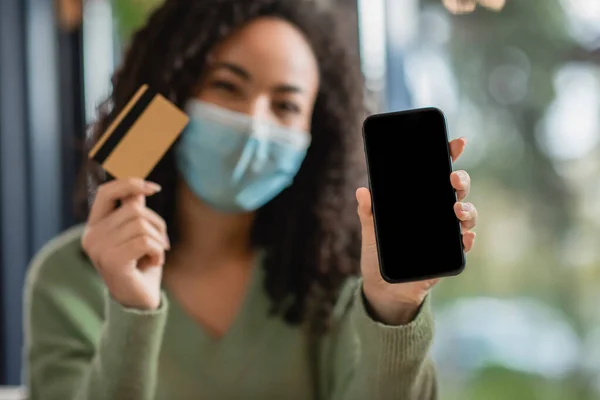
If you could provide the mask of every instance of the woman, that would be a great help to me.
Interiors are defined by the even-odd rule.
[[[110,105],[96,123],[96,140],[141,85],[147,83],[186,110],[191,120],[181,137],[146,181],[96,179],[99,186],[85,226],[72,229],[47,245],[35,259],[26,279],[28,385],[32,399],[420,399],[437,399],[434,370],[428,355],[434,329],[427,294],[434,281],[395,285],[385,283],[379,274],[368,189],[359,187],[364,177],[359,126],[365,114],[358,65],[335,35],[331,18],[307,1],[261,0],[216,1],[167,0],[133,39],[121,69],[116,73]],[[456,213],[463,222],[465,249],[473,247],[476,211],[467,203],[456,203]],[[450,177],[462,200],[469,190],[469,176],[462,171]],[[464,139],[450,143],[454,159],[464,150]]]

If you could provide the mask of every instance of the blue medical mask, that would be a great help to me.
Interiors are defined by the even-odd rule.
[[[271,200],[291,184],[304,159],[311,140],[310,133],[290,129],[207,103],[191,99],[185,109],[190,119],[175,149],[177,168],[188,186],[198,197],[216,209],[228,212],[246,212],[256,210]]]

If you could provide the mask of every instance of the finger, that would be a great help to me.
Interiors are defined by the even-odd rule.
[[[447,10],[453,14],[467,14],[473,12],[476,8],[478,4],[477,0],[443,0],[443,3]],[[484,1],[481,1],[483,7],[485,7]]]
[[[106,242],[108,237],[111,243],[118,245],[124,240],[121,234],[126,236],[131,235],[131,231],[125,233],[121,232],[123,228],[127,229],[131,229],[132,224],[141,224],[141,221],[145,221],[151,224],[160,234],[162,238],[161,241],[167,250],[171,248],[166,229],[166,224],[160,216],[145,206],[145,197],[141,195],[128,198],[123,201],[123,205],[99,223],[95,225],[93,229],[89,229],[89,224],[86,228],[86,233],[82,238],[82,245],[90,257],[95,258],[100,257],[102,253],[107,246]]]
[[[451,157],[452,157],[452,161],[454,162],[460,157],[463,152],[466,145],[466,138],[458,138],[458,139],[451,140],[449,144]]]
[[[156,228],[160,233],[164,235],[165,240],[168,240],[166,223],[159,215],[152,210],[135,202],[126,202],[120,208],[106,218],[106,227],[104,228],[108,233],[116,230],[123,226],[127,223],[134,219],[142,219],[146,220]],[[146,199],[142,196],[139,196],[144,200]]]
[[[117,210],[105,217],[107,234],[111,234],[115,231],[122,228],[126,224],[130,223],[134,219],[144,219],[144,213],[146,202],[144,195],[132,195],[121,199],[121,206]]]
[[[154,183],[135,178],[117,180],[106,183],[100,186],[90,212],[88,223],[93,224],[97,222],[106,216],[115,209],[117,200],[123,199],[133,195],[143,195],[148,196],[156,193],[160,190],[160,186]]]
[[[164,249],[169,249],[169,245],[163,233],[159,231],[156,227],[147,220],[142,218],[134,218],[116,230],[115,231],[107,232],[107,247],[116,247],[137,237],[150,237],[161,244]]]
[[[367,223],[372,223],[372,208],[370,190],[364,187],[362,187],[356,190],[356,197],[358,204],[358,214],[360,218],[361,222]]]
[[[124,264],[132,261],[143,260],[146,267],[151,266],[164,265],[164,248],[160,242],[149,236],[137,236],[115,248],[115,261],[114,265]]]
[[[478,214],[476,209],[471,203],[463,202],[457,202],[454,206],[454,210],[457,217],[461,222],[461,226],[464,231],[470,230],[476,226]]]
[[[457,194],[457,200],[460,201],[467,197],[470,190],[470,177],[467,171],[459,170],[452,173],[450,177],[451,183]]]
[[[476,232],[469,231],[464,233],[463,234],[463,242],[464,250],[465,252],[469,252],[472,248],[474,244],[476,236]]]
[[[140,270],[147,270],[153,267],[163,266],[164,262],[165,264],[164,257],[164,253],[163,256],[158,258],[151,256],[145,256],[138,260],[137,267]]]
[[[358,208],[357,210],[362,228],[362,240],[363,246],[370,246],[375,244],[374,231],[374,227],[371,195],[369,189],[364,187],[362,187],[356,190],[356,196],[358,203]]]
[[[142,194],[133,194],[127,197],[123,198],[122,199],[122,204],[125,205],[130,205],[140,207],[145,207],[146,205],[146,199],[144,195]]]

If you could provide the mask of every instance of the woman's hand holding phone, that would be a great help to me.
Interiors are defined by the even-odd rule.
[[[109,182],[100,186],[90,212],[87,224],[82,239],[82,245],[103,279],[114,299],[126,307],[147,310],[157,309],[160,305],[160,296],[162,273],[165,257],[165,251],[170,248],[165,222],[158,214],[146,207],[145,198],[160,191],[160,186],[140,179],[123,179]],[[121,201],[121,206],[117,207],[117,201]]]
[[[359,205],[358,212],[362,227],[362,244],[361,267],[363,279],[363,291],[371,310],[381,322],[391,325],[402,325],[411,321],[431,288],[438,282],[440,278],[395,284],[386,282],[382,277],[379,266],[379,261],[373,216],[371,204],[371,194],[367,188],[359,188],[356,194]],[[461,225],[463,243],[465,252],[470,251],[475,241],[475,233],[470,230],[476,226],[477,212],[472,204],[463,202],[470,189],[470,177],[465,171],[454,171],[450,177],[451,184],[456,191],[458,201],[454,206],[454,211]],[[463,138],[450,141],[450,151],[453,162],[461,155],[467,143]],[[405,206],[402,202],[398,202],[398,207],[406,207],[406,213],[427,213],[428,209],[420,209],[418,203]],[[410,179],[406,179],[406,186],[401,189],[410,194]],[[417,240],[427,243],[428,237],[422,237]],[[405,232],[410,236],[410,231]]]

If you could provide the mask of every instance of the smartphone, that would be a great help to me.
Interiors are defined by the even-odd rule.
[[[451,184],[450,176],[453,169],[445,117],[442,111],[436,108],[422,108],[410,110],[371,115],[363,122],[363,139],[366,158],[381,276],[389,283],[401,283],[457,275],[463,271],[466,263],[460,223],[454,212],[454,206],[457,201],[456,193]]]

